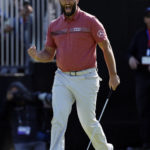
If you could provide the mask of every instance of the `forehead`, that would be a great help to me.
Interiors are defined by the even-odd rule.
[[[77,2],[77,4],[79,0],[58,0],[61,2],[69,2],[67,1],[72,2]]]

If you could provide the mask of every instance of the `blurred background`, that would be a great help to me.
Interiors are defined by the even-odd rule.
[[[10,132],[11,128],[4,114],[5,102],[6,97],[9,85],[13,82],[18,81],[24,84],[31,92],[51,93],[54,75],[56,68],[55,61],[45,64],[35,62],[28,57],[27,50],[31,45],[35,45],[39,51],[44,47],[47,29],[50,22],[61,14],[61,10],[59,5],[59,1],[55,0],[0,0],[0,132],[0,144],[1,150],[13,150],[13,144]],[[143,26],[143,14],[146,7],[150,6],[150,0],[117,0],[113,1],[109,0],[104,0],[86,1],[80,0],[79,5],[80,8],[94,15],[103,23],[111,43],[116,60],[118,73],[121,79],[121,83],[117,90],[112,95],[101,122],[103,128],[109,142],[113,143],[116,150],[123,150],[128,149],[131,147],[141,147],[141,140],[139,134],[139,128],[135,100],[134,72],[129,69],[127,57],[129,45],[134,34],[139,27]],[[86,149],[89,141],[78,120],[75,107],[74,105],[69,120],[68,128],[66,134],[66,150],[81,150]],[[98,69],[99,75],[103,78],[97,100],[97,117],[99,116],[107,96],[109,90],[108,83],[108,74],[102,53],[98,47],[97,51],[98,55]],[[52,115],[52,111],[47,111],[52,108],[43,106],[44,110],[46,109],[46,116],[45,119],[47,126],[46,130],[50,130],[51,126],[50,122]],[[50,146],[48,140],[46,140],[47,148]]]

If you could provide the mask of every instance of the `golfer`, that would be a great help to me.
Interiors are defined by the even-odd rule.
[[[91,15],[86,12],[82,11],[78,6],[79,0],[60,0],[60,4],[62,8],[63,14],[49,25],[47,36],[47,39],[44,50],[38,51],[37,53],[35,45],[27,50],[31,57],[37,61],[42,62],[51,62],[56,54],[56,62],[58,68],[56,72],[52,92],[52,98],[53,114],[51,134],[51,139],[50,150],[65,150],[65,142],[64,135],[66,130],[68,119],[73,103],[76,102],[77,112],[79,120],[84,130],[90,139],[92,138],[92,144],[96,150],[113,150],[112,144],[107,143],[107,140],[100,124],[96,118],[96,113],[95,115],[97,93],[99,89],[100,78],[97,72],[96,53],[96,49],[97,43],[101,49],[102,49],[109,73],[109,87],[115,90],[119,84],[120,80],[117,74],[115,59],[113,53],[112,49],[104,28],[100,22],[95,16]],[[93,138],[92,137],[92,132],[96,131]]]

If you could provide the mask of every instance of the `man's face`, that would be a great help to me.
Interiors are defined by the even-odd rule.
[[[148,29],[150,29],[150,16],[146,17],[144,17],[144,21]]]
[[[60,0],[60,4],[62,9],[62,13],[63,12],[65,16],[69,17],[73,15],[75,13],[77,5],[77,0]]]

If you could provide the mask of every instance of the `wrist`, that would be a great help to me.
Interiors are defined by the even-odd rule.
[[[112,73],[108,76],[113,77],[118,76],[117,73]]]
[[[34,60],[36,61],[39,61],[39,58],[37,54],[34,56]]]

